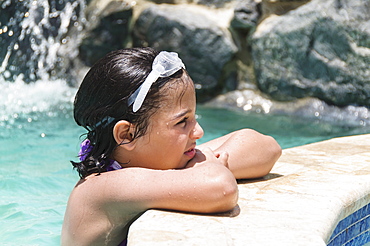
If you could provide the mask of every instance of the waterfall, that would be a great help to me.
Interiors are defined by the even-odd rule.
[[[76,84],[74,71],[79,70],[77,62],[78,47],[88,25],[84,12],[86,5],[85,0],[8,0],[0,2],[0,88],[2,92],[0,96],[0,126],[11,126],[16,121],[22,119],[30,122],[38,117],[39,113],[50,116],[60,113],[70,112],[71,104],[76,89],[70,86]]]
[[[40,80],[54,80],[60,78],[66,79],[73,83],[72,77],[65,77],[73,73],[73,62],[78,54],[78,45],[81,41],[87,21],[84,12],[86,5],[85,0],[20,0],[16,1],[12,0],[6,0],[1,2],[0,13],[0,72],[2,80],[13,81],[19,78],[28,83]]]

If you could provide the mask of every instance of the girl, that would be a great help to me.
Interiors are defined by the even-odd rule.
[[[195,119],[196,103],[194,85],[177,53],[157,52],[150,48],[133,48],[111,52],[95,64],[86,75],[77,93],[74,104],[74,117],[77,124],[84,127],[88,132],[80,153],[80,162],[72,162],[81,178],[71,193],[66,210],[61,239],[63,245],[125,245],[129,226],[141,213],[150,208],[178,210],[199,213],[212,213],[230,210],[237,204],[238,194],[236,179],[243,178],[257,178],[267,174],[281,154],[281,149],[274,139],[251,130],[244,129],[197,146],[195,142],[203,136],[203,130]]]

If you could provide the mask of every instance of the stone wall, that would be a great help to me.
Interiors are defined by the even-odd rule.
[[[340,1],[334,0],[324,1],[312,0],[312,1],[282,16],[275,16],[265,19],[257,28],[256,32],[252,36],[252,51],[257,84],[261,90],[277,100],[290,100],[309,96],[318,98],[334,105],[343,106],[350,104],[370,106],[370,71],[369,67],[370,61],[369,37],[370,33],[370,3],[366,1]]]
[[[293,0],[108,0],[42,0],[38,1],[4,1],[0,6],[0,56],[0,77],[14,82],[21,74],[23,82],[30,83],[39,79],[50,80],[61,78],[68,80],[73,85],[77,85],[87,68],[109,51],[131,46],[151,46],[160,50],[175,51],[179,53],[197,86],[199,101],[206,101],[231,91],[239,92],[247,90],[250,97],[238,100],[253,100],[260,97],[273,103],[287,101],[296,102],[298,98],[317,98],[331,105],[343,106],[350,105],[370,107],[370,36],[370,2],[366,0]]]
[[[90,2],[88,10],[96,13],[86,15],[95,18],[96,24],[80,45],[80,57],[86,65],[90,65],[109,50],[133,46],[151,46],[157,49],[175,51],[179,53],[197,86],[199,98],[204,101],[226,92],[238,89],[251,89],[255,91],[261,91],[260,96],[279,101],[291,101],[299,98],[314,97],[337,106],[354,105],[370,106],[370,29],[370,3],[365,0],[331,0],[325,1],[255,0],[199,1],[174,0],[140,1],[136,2],[98,0]]]

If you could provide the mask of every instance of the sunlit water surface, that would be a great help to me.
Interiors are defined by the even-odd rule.
[[[0,245],[59,245],[61,226],[68,196],[78,178],[77,174],[71,167],[69,160],[75,160],[79,148],[80,136],[84,131],[74,123],[72,115],[72,103],[75,89],[68,87],[63,81],[49,82],[40,82],[30,85],[25,85],[21,80],[14,83],[4,83],[0,84],[2,92],[0,96],[0,157],[0,190]],[[345,124],[336,124],[303,118],[235,112],[222,109],[213,109],[199,106],[197,111],[199,121],[205,131],[205,135],[200,143],[241,128],[252,128],[266,134],[271,135],[285,148],[311,143],[339,136],[367,133],[370,131],[368,126],[350,127]]]

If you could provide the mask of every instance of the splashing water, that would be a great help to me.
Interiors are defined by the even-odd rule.
[[[78,46],[84,33],[84,26],[87,22],[84,15],[85,1],[81,0],[74,1],[70,0],[57,1],[53,0],[15,1],[8,0],[2,2],[0,10],[1,14],[0,45],[7,48],[2,48],[0,52],[0,58],[2,58],[0,73],[3,78],[10,81],[15,81],[19,75],[24,82],[33,82],[40,79],[45,81],[65,77],[67,73],[72,73],[73,62],[78,54]]]
[[[69,87],[65,80],[47,81],[41,80],[26,86],[23,80],[18,79],[14,82],[0,81],[2,93],[0,95],[0,124],[4,125],[7,121],[10,125],[17,119],[23,117],[28,118],[28,121],[32,121],[32,115],[36,116],[44,113],[50,116],[57,115],[60,111],[64,112],[70,109],[73,96],[76,90],[76,89]]]

